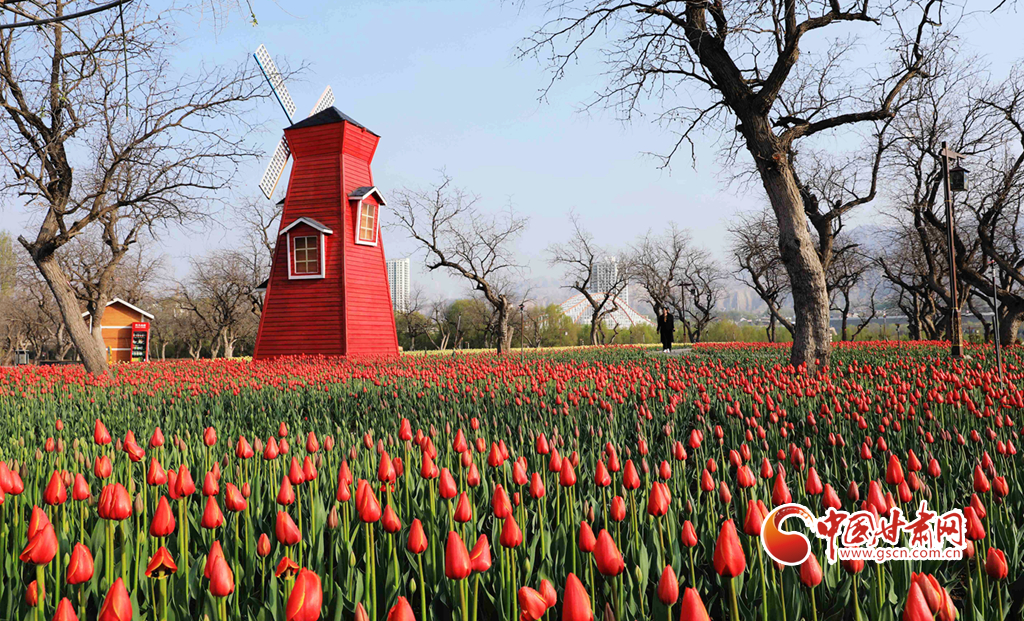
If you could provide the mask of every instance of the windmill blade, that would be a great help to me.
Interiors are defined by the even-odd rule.
[[[296,108],[296,106],[284,84],[284,80],[273,61],[269,53],[262,43],[257,49],[254,56],[260,68],[271,87],[280,104],[284,110],[291,125]]]
[[[267,168],[266,169],[258,186],[267,198],[271,199],[277,184],[278,183],[290,156],[290,151],[286,139],[282,137]]]
[[[333,92],[330,86],[328,85],[309,114],[310,117],[330,107],[334,104],[335,100]]]

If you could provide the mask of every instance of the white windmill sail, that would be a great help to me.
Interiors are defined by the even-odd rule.
[[[255,58],[270,86],[287,116],[290,124],[294,124],[293,117],[296,107],[285,85],[282,77],[265,46],[261,44],[254,54]],[[259,184],[260,189],[269,200],[272,196],[287,164],[290,155],[290,151],[286,139],[282,136],[266,169]],[[327,86],[308,116],[316,114],[333,105],[335,100],[331,87]]]
[[[291,124],[296,107],[284,83],[283,77],[278,70],[265,46],[261,44],[254,54],[256,61],[272,89],[280,104],[285,111]]]

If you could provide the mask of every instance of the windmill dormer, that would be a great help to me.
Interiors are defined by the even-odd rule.
[[[342,355],[397,354],[398,348],[380,230],[380,210],[387,205],[383,195],[374,184],[370,166],[380,137],[332,106],[285,129],[285,138],[294,160],[290,174],[271,275],[268,283],[255,354],[256,358],[304,354]]]

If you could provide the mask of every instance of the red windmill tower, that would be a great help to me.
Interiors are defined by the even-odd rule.
[[[294,158],[283,206],[282,216],[255,347],[254,359],[264,359],[289,355],[333,355],[354,356],[398,354],[398,345],[379,223],[380,209],[385,206],[385,199],[375,187],[370,166],[380,137],[329,104],[334,100],[328,89],[311,116],[284,129],[284,157],[280,146],[260,186],[269,197],[290,153]],[[287,113],[290,98],[262,45],[256,56]]]

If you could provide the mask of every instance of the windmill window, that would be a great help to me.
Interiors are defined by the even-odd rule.
[[[321,264],[320,257],[320,250],[317,236],[302,236],[293,238],[294,258],[294,268],[293,273],[296,275],[316,275],[320,273]]]
[[[360,244],[371,245],[376,245],[377,241],[377,225],[378,205],[364,201],[359,203],[357,226],[357,233],[356,242]]]

